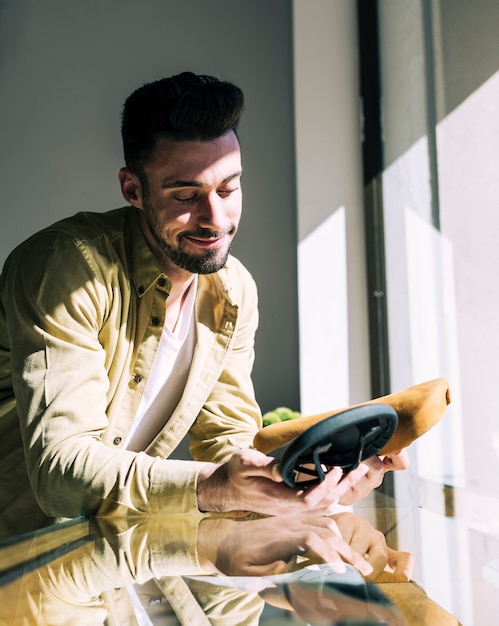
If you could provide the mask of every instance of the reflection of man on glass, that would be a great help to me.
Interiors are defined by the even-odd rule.
[[[264,602],[287,609],[279,612],[283,617],[293,611],[315,623],[329,623],[332,612],[337,621],[361,615],[376,615],[387,624],[400,624],[397,611],[364,580],[359,572],[342,562],[353,552],[339,534],[356,538],[351,544],[360,547],[374,565],[374,577],[392,564],[383,535],[349,512],[336,516],[292,516],[283,527],[282,518],[270,516],[258,520],[252,513],[247,518],[191,515],[135,516],[131,519],[102,518],[54,526],[65,535],[64,548],[47,554],[47,535],[34,536],[29,545],[28,556],[45,555],[37,567],[13,568],[5,574],[0,566],[0,624],[67,624],[69,614],[72,624],[108,625],[186,623],[198,626],[218,624],[259,624]],[[5,567],[23,553],[21,549],[4,556],[0,549],[0,562]],[[404,554],[392,552],[396,560]]]
[[[306,492],[290,489],[282,483],[273,459],[249,448],[262,416],[254,397],[251,374],[257,317],[257,291],[248,271],[228,253],[241,216],[241,159],[237,129],[243,106],[243,94],[237,86],[213,78],[186,73],[142,86],[125,101],[122,130],[126,165],[119,173],[122,192],[130,206],[109,212],[77,214],[36,234],[10,254],[1,278],[0,335],[0,486],[1,534],[21,531],[20,522],[35,526],[47,517],[71,517],[86,513],[123,511],[168,512],[251,510],[262,513],[332,512],[337,501],[355,484],[359,497],[380,482],[384,467],[375,456],[367,479],[365,464],[340,482],[341,470],[330,472],[323,483]],[[194,461],[166,460],[188,431]]]

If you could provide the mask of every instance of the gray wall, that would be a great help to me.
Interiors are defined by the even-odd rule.
[[[212,0],[208,3],[201,0],[105,0],[3,0],[0,6],[0,187],[2,194],[0,241],[0,264],[14,245],[50,222],[81,210],[104,211],[123,204],[116,175],[122,163],[119,127],[121,105],[128,94],[142,83],[187,69],[233,80],[246,91],[247,109],[242,127],[244,206],[242,226],[233,251],[250,268],[259,286],[261,322],[257,340],[257,356],[254,377],[257,394],[263,410],[282,404],[299,407],[295,189],[294,172],[291,4],[288,0]]]

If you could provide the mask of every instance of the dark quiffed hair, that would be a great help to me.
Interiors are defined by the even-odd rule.
[[[144,165],[150,157],[160,137],[168,137],[181,141],[211,141],[225,134],[231,130],[237,134],[237,130],[244,106],[244,95],[241,89],[234,84],[209,76],[184,72],[178,75],[145,84],[130,95],[125,102],[122,115],[122,124],[121,128],[125,161],[127,166],[138,175],[142,174]]]

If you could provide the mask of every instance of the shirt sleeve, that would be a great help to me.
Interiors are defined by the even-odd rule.
[[[170,461],[106,445],[101,438],[109,424],[106,411],[109,386],[105,351],[100,341],[100,332],[107,319],[112,301],[122,295],[109,267],[105,268],[66,235],[46,233],[32,238],[27,245],[21,246],[9,259],[2,277],[1,294],[11,346],[12,377],[29,479],[39,505],[51,517],[72,517],[104,510],[108,512],[124,509],[140,512],[190,512],[197,510],[196,481],[200,463],[185,461]],[[112,250],[106,263],[113,265]]]

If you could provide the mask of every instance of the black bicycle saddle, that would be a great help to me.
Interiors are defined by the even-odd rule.
[[[288,443],[268,454],[280,460],[280,471],[285,483],[291,487],[305,487],[323,481],[328,470],[333,466],[340,466],[345,474],[353,470],[364,460],[377,454],[386,444],[394,433],[398,423],[397,413],[391,406],[381,403],[374,403],[349,409],[326,418],[307,429]],[[301,475],[313,476],[309,480],[300,479]]]

